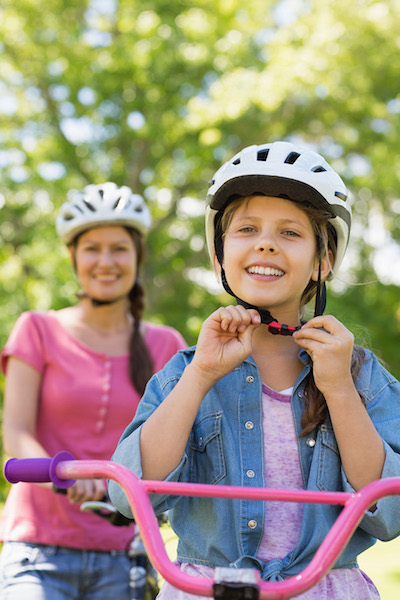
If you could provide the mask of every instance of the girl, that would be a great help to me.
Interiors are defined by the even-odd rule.
[[[184,350],[150,381],[136,416],[123,435],[113,459],[127,466],[142,478],[245,486],[350,491],[357,490],[374,480],[400,474],[400,386],[369,351],[353,346],[353,335],[333,316],[325,316],[325,281],[338,269],[347,245],[351,218],[347,190],[339,177],[320,155],[286,142],[246,148],[217,171],[210,188],[206,224],[208,247],[226,290],[235,297],[238,305],[219,308],[203,323],[196,348]],[[264,580],[278,580],[297,574],[308,564],[341,510],[337,506],[181,497],[156,497],[154,504],[156,511],[171,509],[170,521],[179,538],[178,559],[184,572],[210,575],[214,566],[258,568]],[[386,498],[370,509],[331,572],[315,588],[299,596],[304,600],[370,600],[380,597],[374,585],[358,568],[356,557],[377,539],[391,539],[400,533],[400,498]],[[159,597],[165,600],[194,598],[165,584]],[[122,512],[129,515],[129,508],[117,485],[111,483],[112,498]],[[315,318],[302,322],[304,306],[315,295]]]
[[[144,236],[151,224],[150,214],[142,198],[127,188],[108,183],[88,186],[63,205],[57,220],[57,230],[68,247],[82,290],[79,304],[56,311],[24,313],[19,319],[1,355],[2,366],[6,376],[3,425],[4,450],[10,455],[21,458],[54,456],[60,450],[67,450],[77,459],[109,459],[121,434],[134,415],[145,385],[152,373],[161,368],[185,344],[179,333],[171,328],[142,321],[144,290],[138,278],[138,271],[143,259]],[[114,526],[95,515],[80,510],[81,502],[102,499],[106,490],[105,482],[100,480],[78,480],[68,491],[66,496],[54,493],[50,485],[21,483],[10,490],[0,521],[0,534],[4,543],[0,564],[0,595],[3,600],[27,598],[31,600],[97,599],[114,598],[129,600],[129,560],[126,550],[133,535],[132,527],[120,527],[117,534]]]

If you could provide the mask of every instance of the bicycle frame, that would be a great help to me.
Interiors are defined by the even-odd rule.
[[[74,460],[69,453],[61,452],[52,459],[9,459],[4,468],[5,477],[12,483],[20,481],[38,482],[51,481],[58,486],[67,487],[73,484],[75,479],[112,479],[121,486],[126,494],[149,557],[156,570],[172,585],[189,593],[213,598],[214,582],[213,578],[193,576],[183,573],[168,557],[160,533],[158,523],[148,496],[149,493],[206,497],[282,501],[340,505],[344,507],[334,524],[308,566],[299,574],[278,582],[261,581],[257,571],[253,571],[259,600],[285,600],[301,594],[315,585],[328,572],[351,537],[369,507],[385,496],[400,494],[400,477],[383,479],[371,483],[355,493],[256,488],[251,489],[235,486],[177,483],[173,482],[140,480],[124,466],[109,461],[91,460]]]

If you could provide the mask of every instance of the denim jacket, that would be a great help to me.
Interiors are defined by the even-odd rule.
[[[264,563],[256,558],[262,538],[265,513],[268,509],[268,501],[218,499],[152,495],[152,502],[156,512],[170,510],[171,524],[179,538],[178,560],[202,565],[258,568],[264,580],[279,580],[302,571],[310,561],[341,511],[340,506],[305,504],[300,538],[298,544],[287,556]],[[166,479],[171,481],[194,482],[211,484],[238,485],[249,488],[265,486],[264,447],[262,424],[262,384],[256,363],[249,357],[241,365],[219,381],[203,399],[180,464]],[[302,349],[299,355],[304,367],[294,386],[291,402],[304,489],[354,492],[346,479],[341,463],[337,444],[329,418],[308,437],[300,437],[305,380],[310,370],[310,358]],[[400,476],[400,383],[384,369],[373,354],[366,350],[366,359],[355,385],[366,401],[369,415],[384,442],[385,458],[383,477]],[[112,460],[124,465],[141,477],[140,440],[141,426],[174,387],[186,366],[192,360],[195,347],[178,352],[149,382],[134,419],[122,436]],[[336,562],[335,568],[349,568],[357,566],[357,556],[377,541],[393,539],[400,533],[400,496],[379,499],[375,512],[367,512],[347,546]],[[111,498],[121,512],[131,517],[131,513],[125,494],[117,484],[110,482],[109,487]],[[245,474],[250,470],[255,474],[251,479]]]

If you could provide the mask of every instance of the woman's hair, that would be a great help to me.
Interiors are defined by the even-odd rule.
[[[133,329],[129,344],[129,376],[133,386],[140,396],[143,395],[146,384],[153,374],[153,360],[148,347],[143,336],[141,324],[142,317],[145,306],[145,290],[137,275],[136,280],[128,295],[129,307],[130,314],[133,316]],[[136,252],[138,272],[144,260],[145,254],[145,246],[143,236],[137,231],[130,228],[126,228],[133,241]],[[74,240],[71,245],[76,247],[79,237],[79,234]],[[77,293],[78,297],[83,297],[84,295]]]
[[[317,258],[323,258],[331,253],[331,263],[334,263],[337,248],[336,243],[336,234],[334,228],[330,225],[329,220],[332,216],[329,210],[302,202],[297,203],[288,198],[284,198],[293,202],[301,208],[308,217],[313,229],[316,238]],[[328,414],[328,408],[324,397],[315,384],[312,368],[306,382],[304,393],[304,407],[301,424],[302,428],[301,436],[308,435],[316,428],[323,424]],[[223,239],[236,211],[244,202],[249,202],[252,197],[237,197],[226,207],[221,220],[222,237]],[[353,381],[356,381],[365,358],[365,350],[359,346],[354,346],[351,363],[351,372]],[[300,316],[303,316],[305,307],[313,298],[317,291],[317,282],[311,279],[301,297]],[[332,271],[326,279],[332,278]]]
[[[128,297],[130,304],[129,308],[134,320],[133,325],[133,329],[129,344],[129,352],[130,356],[129,363],[129,372],[130,378],[134,387],[140,396],[144,394],[145,387],[152,375],[154,366],[150,351],[146,343],[141,330],[141,321],[145,305],[145,291],[143,286],[137,276],[134,284],[129,293]],[[135,230],[129,228],[129,232],[133,240],[137,256],[137,264],[138,270],[144,261],[145,249],[143,236]]]

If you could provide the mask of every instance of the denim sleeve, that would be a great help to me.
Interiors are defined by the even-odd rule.
[[[140,437],[142,426],[164,399],[172,390],[178,381],[185,365],[172,370],[170,362],[167,367],[152,377],[139,404],[136,414],[133,420],[123,433],[111,460],[126,467],[135,474],[138,478],[142,477],[140,446]],[[120,512],[128,517],[132,518],[132,512],[127,498],[121,486],[113,481],[109,481],[108,488],[110,499]],[[151,494],[150,498],[156,514],[171,508],[178,501],[177,497]],[[183,468],[187,461],[186,453],[182,458],[181,462],[165,480],[178,481]],[[176,363],[182,363],[182,358],[178,355],[172,360]]]
[[[385,453],[385,460],[382,474],[382,478],[395,477],[400,477],[400,438],[398,433],[400,429],[400,383],[389,373],[384,368],[372,354],[367,361],[360,378],[361,382],[357,386],[365,398],[369,415],[383,441]],[[360,527],[371,535],[383,541],[388,541],[400,535],[400,495],[386,497],[379,500],[376,508],[373,512],[368,511],[361,522]],[[344,491],[355,492],[347,480],[342,469]]]
[[[377,502],[375,511],[367,511],[359,526],[368,533],[374,537],[383,541],[389,541],[400,535],[400,496],[388,496],[381,499]],[[392,450],[392,449],[384,440],[384,444],[386,455],[382,478],[393,477],[400,477],[400,455]],[[355,491],[347,480],[342,469],[344,486],[344,491],[354,493]]]

